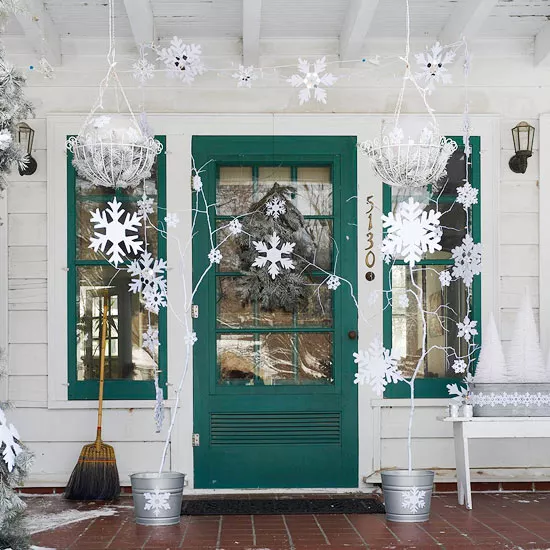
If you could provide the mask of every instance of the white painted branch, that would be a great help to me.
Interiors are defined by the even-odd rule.
[[[443,44],[449,44],[458,41],[464,36],[469,39],[475,36],[482,26],[484,22],[498,2],[498,0],[462,0],[457,3],[446,24],[439,36],[439,41]]]
[[[150,0],[124,0],[125,9],[130,23],[135,42],[138,47],[143,44],[150,44],[154,42],[155,38],[155,31],[154,18]]]
[[[379,0],[352,0],[348,9],[342,30],[340,36],[340,60],[343,61],[357,59],[361,54],[361,50],[378,6]]]
[[[258,65],[259,61],[260,49],[261,12],[262,8],[262,0],[243,0],[243,63],[245,66],[252,65]]]

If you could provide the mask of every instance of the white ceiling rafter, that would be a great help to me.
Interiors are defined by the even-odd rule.
[[[471,38],[480,30],[484,22],[498,2],[498,0],[462,0],[457,3],[448,20],[438,37],[439,41],[443,44],[449,44],[459,41],[462,37]]]
[[[51,18],[47,12],[43,0],[24,0],[22,3],[23,10],[16,13],[16,17],[24,32],[26,38],[33,49],[41,56],[45,57],[52,66],[61,66],[61,46],[60,37]]]
[[[550,23],[546,23],[542,29],[536,34],[534,44],[534,59],[535,65],[539,65],[543,63],[547,63],[550,59]]]
[[[261,22],[262,0],[243,0],[242,10],[243,14],[243,63],[245,66],[250,65],[258,65],[260,52],[260,38]]]
[[[360,58],[362,48],[378,6],[379,0],[351,0],[340,35],[340,61],[346,61]]]
[[[155,39],[155,30],[154,17],[150,0],[124,0],[125,7],[135,41],[138,47],[144,44],[152,44]]]

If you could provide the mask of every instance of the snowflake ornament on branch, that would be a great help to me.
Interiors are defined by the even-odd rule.
[[[179,217],[176,213],[167,213],[167,214],[164,219],[165,222],[167,227],[176,228],[179,223],[180,222]]]
[[[444,270],[439,273],[439,277],[440,283],[442,287],[449,287],[452,280],[451,274],[448,270]]]
[[[479,243],[474,243],[471,233],[467,233],[464,238],[460,246],[453,248],[451,252],[455,264],[452,269],[452,277],[461,278],[466,286],[471,287],[474,276],[481,274],[481,251],[482,245]]]
[[[241,233],[243,228],[241,222],[236,218],[229,223],[229,230],[232,235],[237,235]]]
[[[101,211],[98,209],[92,213],[91,222],[94,226],[94,235],[90,240],[89,248],[91,248],[96,252],[100,251],[108,257],[109,262],[116,267],[123,262],[124,256],[131,253],[136,254],[142,251],[142,243],[137,233],[141,225],[141,221],[140,216],[136,213],[131,214],[127,212],[122,208],[121,204],[115,197],[112,201],[107,201],[108,207]],[[105,233],[99,233],[98,230],[105,230]],[[120,221],[124,215],[124,220]]]
[[[215,263],[219,265],[223,257],[221,253],[218,249],[214,248],[208,253],[208,258],[211,264]]]
[[[331,290],[335,290],[341,285],[339,277],[335,275],[330,275],[326,282],[327,287]]]
[[[294,87],[298,88],[303,86],[304,88],[299,91],[299,96],[300,106],[304,103],[309,102],[312,98],[319,102],[326,104],[327,100],[327,92],[323,87],[330,87],[337,81],[337,77],[329,73],[323,74],[326,70],[326,58],[324,57],[311,64],[306,60],[298,59],[298,70],[300,74],[294,74],[286,81]]]
[[[262,241],[252,241],[257,252],[266,256],[258,255],[251,266],[262,268],[268,264],[268,272],[273,280],[281,272],[281,268],[288,270],[295,270],[294,262],[289,258],[283,256],[283,254],[292,254],[296,243],[283,243],[279,249],[279,245],[281,242],[280,237],[274,232],[269,239],[267,244]]]
[[[477,328],[476,330],[477,321],[473,320],[470,320],[468,316],[465,316],[462,322],[457,323],[458,332],[457,336],[463,338],[469,342],[473,336],[478,334]]]
[[[154,198],[149,198],[144,194],[141,199],[136,202],[138,207],[137,212],[140,216],[146,217],[148,214],[152,214],[154,211]]]
[[[199,192],[202,190],[203,186],[202,180],[199,174],[195,173],[192,178],[192,187],[195,192]]]
[[[286,213],[285,201],[278,197],[274,197],[266,203],[266,214],[276,219],[278,219],[280,215]]]
[[[458,359],[453,362],[452,367],[452,368],[455,373],[462,373],[466,372],[467,368],[468,367],[466,362],[462,359]]]
[[[415,77],[420,81],[426,82],[426,89],[430,95],[435,88],[435,83],[449,84],[452,83],[452,77],[446,66],[452,63],[455,58],[455,52],[451,49],[445,48],[437,41],[432,47],[424,52],[415,55],[416,61],[419,66],[421,72],[416,73]]]
[[[179,37],[173,37],[168,48],[164,48],[158,52],[158,59],[164,63],[168,70],[170,76],[179,78],[184,82],[189,84],[193,82],[197,76],[202,75],[206,70],[201,59],[201,46],[193,44],[185,44]]]
[[[394,350],[389,350],[384,348],[379,338],[375,338],[371,343],[368,350],[360,350],[353,354],[356,364],[358,364],[358,371],[355,375],[355,384],[362,384],[369,383],[378,396],[382,396],[388,383],[395,383],[404,379],[397,365],[399,357]]]
[[[232,78],[237,79],[237,87],[243,87],[252,88],[252,82],[258,78],[253,65],[246,67],[240,64],[237,72],[233,73]]]
[[[456,201],[461,204],[462,204],[465,210],[478,203],[478,189],[472,187],[470,183],[466,182],[463,186],[457,188],[458,195]]]

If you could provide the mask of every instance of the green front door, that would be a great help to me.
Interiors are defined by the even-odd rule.
[[[210,264],[208,255],[213,245],[220,244],[221,262],[213,265],[199,285],[194,301],[200,313],[193,323],[198,339],[194,349],[194,430],[200,437],[194,452],[195,488],[329,488],[358,486],[358,441],[357,388],[354,382],[353,353],[356,349],[357,312],[352,295],[356,278],[356,137],[223,137],[205,136],[192,138],[195,165],[201,172],[205,199],[210,213],[210,228],[204,214],[198,214],[193,243],[193,276],[195,286]],[[243,300],[242,287],[244,265],[239,240],[230,234],[228,224],[236,217],[249,213],[251,207],[277,185],[291,187],[290,201],[303,214],[308,237],[315,245],[315,265],[304,271],[306,300],[290,312],[280,309],[264,310],[258,302]],[[331,272],[345,280],[334,292],[324,282]],[[194,206],[205,210],[202,196],[194,193]]]

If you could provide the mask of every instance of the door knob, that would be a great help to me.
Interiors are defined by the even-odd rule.
[[[355,340],[357,337],[357,332],[353,330],[352,330],[348,332],[348,338],[352,340]]]

